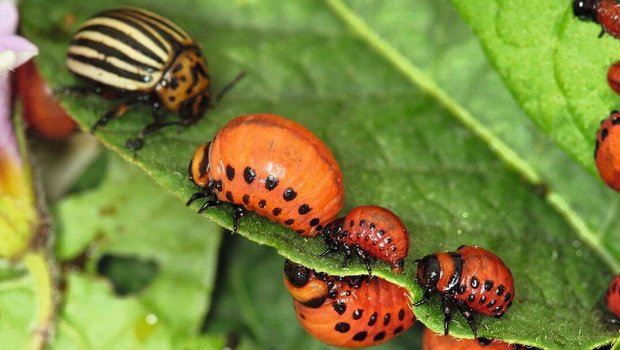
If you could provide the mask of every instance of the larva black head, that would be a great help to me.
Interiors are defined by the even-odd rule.
[[[298,264],[294,263],[287,259],[284,266],[284,272],[286,277],[291,284],[297,287],[301,287],[305,286],[308,282],[312,271],[308,268]]]
[[[597,22],[596,17],[596,11],[599,1],[600,0],[573,0],[573,12],[575,16],[582,20],[586,20]]]
[[[344,218],[338,218],[327,224],[323,229],[321,233],[322,234],[324,238],[331,238],[331,240],[339,240],[339,235],[342,230],[344,221]]]
[[[440,277],[441,269],[439,261],[436,255],[427,255],[418,261],[417,271],[416,276],[418,283],[425,289],[436,289],[436,287]]]

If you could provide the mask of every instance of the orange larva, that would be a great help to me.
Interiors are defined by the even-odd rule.
[[[617,127],[620,123],[620,112],[613,111],[609,117],[602,121],[596,135],[595,156],[595,162],[600,176],[607,185],[617,191],[620,191],[620,128]]]
[[[422,350],[509,350],[536,349],[533,347],[516,344],[510,344],[500,341],[483,338],[473,339],[459,339],[449,336],[437,334],[426,328],[423,334],[423,341]]]
[[[605,300],[608,310],[616,317],[611,322],[615,323],[620,324],[620,275],[616,275],[611,281],[605,295]]]
[[[324,255],[334,251],[342,250],[345,256],[344,261],[345,267],[353,252],[365,261],[369,275],[371,274],[370,257],[387,262],[391,265],[394,272],[401,272],[404,265],[404,258],[408,255],[409,243],[409,235],[404,225],[398,216],[388,209],[372,205],[354,207],[346,216],[336,220],[325,227],[322,234],[328,248]]]
[[[410,328],[415,323],[415,317],[411,307],[408,292],[403,288],[377,277],[369,278],[368,276],[340,277],[319,273],[300,265],[286,260],[284,271],[284,283],[294,300],[294,305],[298,320],[306,331],[321,341],[332,346],[352,348],[373,346],[387,341]]]
[[[513,276],[510,270],[498,256],[482,248],[474,246],[462,246],[455,252],[440,252],[426,256],[418,260],[417,275],[417,280],[424,290],[424,295],[422,300],[413,305],[418,306],[429,301],[434,292],[442,295],[442,309],[444,313],[444,334],[447,335],[453,308],[458,309],[467,321],[476,336],[476,326],[473,313],[478,313],[499,318],[512,304],[515,293]]]
[[[189,178],[203,190],[195,194],[189,199],[188,204],[196,199],[215,195],[215,199],[206,201],[199,212],[222,202],[232,203],[236,208],[233,227],[236,232],[239,219],[247,209],[288,227],[305,236],[315,236],[325,225],[333,220],[341,209],[344,201],[344,188],[340,168],[328,147],[310,131],[297,123],[274,114],[256,114],[238,117],[232,120],[217,133],[213,141],[198,147],[189,165]]]

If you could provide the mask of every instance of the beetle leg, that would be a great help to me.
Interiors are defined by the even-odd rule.
[[[370,259],[359,245],[354,245],[354,249],[357,255],[363,260],[368,272],[368,276],[372,278],[372,271],[370,263]]]
[[[240,219],[240,218],[244,216],[246,209],[242,206],[236,206],[235,204],[235,210],[233,214],[233,233],[236,233],[239,225]]]
[[[441,305],[442,311],[444,315],[444,335],[448,335],[449,329],[449,325],[451,321],[452,317],[452,303],[447,295],[444,295],[441,299]]]
[[[351,248],[349,245],[345,244],[342,245],[342,246],[344,254],[344,258],[342,268],[343,266],[343,268],[347,266],[350,259],[352,255]]]
[[[134,97],[114,106],[99,119],[95,123],[90,130],[91,133],[95,133],[96,129],[107,124],[110,120],[122,116],[126,112],[129,106],[136,103],[141,101],[139,97]]]
[[[211,193],[201,192],[197,192],[193,194],[192,195],[188,200],[186,203],[186,206],[188,206],[196,200],[199,199],[208,197],[210,194]]]
[[[422,305],[430,301],[433,291],[434,290],[429,289],[425,289],[424,291],[423,298],[419,301],[414,303],[413,305],[417,307],[418,306]]]
[[[103,91],[100,86],[92,86],[84,85],[82,86],[69,86],[61,87],[54,89],[54,94],[61,94],[79,96],[83,96],[92,94],[101,95]]]
[[[463,304],[457,303],[457,307],[460,312],[467,321],[473,333],[474,337],[477,337],[477,327],[475,322],[474,315],[471,310],[470,308]]]
[[[170,122],[164,123],[162,118],[155,122],[144,127],[140,132],[136,138],[132,139],[128,139],[126,145],[128,149],[135,151],[143,147],[145,137],[162,129],[169,126],[175,125],[179,125],[179,122]]]

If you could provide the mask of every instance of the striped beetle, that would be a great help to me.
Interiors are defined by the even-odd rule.
[[[91,133],[112,119],[121,116],[127,110],[128,106],[139,102],[151,104],[154,122],[143,128],[136,139],[127,140],[127,147],[135,151],[142,147],[144,137],[167,126],[174,125],[188,125],[200,119],[206,110],[215,107],[224,94],[238,81],[243,77],[243,73],[238,76],[223,89],[215,99],[211,100],[210,87],[211,81],[205,61],[197,44],[190,34],[169,20],[152,12],[140,8],[124,7],[102,12],[93,16],[82,24],[72,38],[67,55],[67,67],[73,74],[92,84],[85,86],[64,87],[63,92],[78,95],[91,93],[125,99],[124,101],[114,106],[91,127]],[[180,115],[181,121],[167,121],[158,113],[161,107]]]

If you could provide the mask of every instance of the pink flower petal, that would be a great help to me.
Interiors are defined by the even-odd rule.
[[[0,75],[4,71],[13,69],[24,63],[38,53],[38,48],[33,44],[24,38],[16,35],[7,35],[0,34]]]
[[[18,13],[16,5],[13,0],[0,0],[0,12],[2,19],[0,22],[0,34],[13,34],[16,32],[18,23]]]

